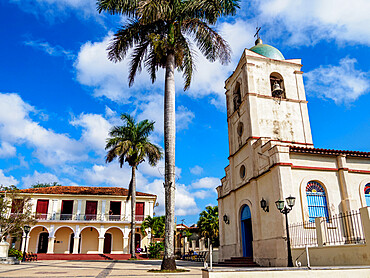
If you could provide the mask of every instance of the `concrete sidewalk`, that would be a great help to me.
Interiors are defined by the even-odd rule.
[[[176,273],[151,273],[146,271],[153,269],[160,269],[161,260],[146,260],[144,261],[48,261],[26,262],[19,265],[0,265],[0,277],[83,277],[94,277],[98,278],[113,277],[185,277],[190,278],[197,277],[201,277],[201,269],[204,265],[201,263],[181,261],[177,261],[178,268],[182,268],[190,270],[190,272]]]

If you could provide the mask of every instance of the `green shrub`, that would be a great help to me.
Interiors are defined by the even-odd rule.
[[[8,256],[11,257],[16,257],[16,259],[21,260],[23,255],[23,253],[19,250],[12,248],[10,248],[8,252]]]
[[[162,242],[157,242],[159,243],[151,243],[149,247],[149,258],[160,258],[160,252],[164,250],[164,246]]]

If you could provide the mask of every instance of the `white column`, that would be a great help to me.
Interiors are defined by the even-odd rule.
[[[54,220],[58,219],[56,217],[58,209],[58,200],[56,199],[54,200],[52,200],[52,218],[50,219]]]
[[[126,206],[125,213],[125,219],[126,221],[130,221],[131,217],[131,198],[130,200],[125,202]]]
[[[22,253],[24,250],[25,244],[24,246],[25,242],[25,234],[23,233],[22,237],[21,248]]]
[[[29,201],[31,205],[31,212],[34,213],[36,212],[36,206],[37,204],[36,199],[32,198],[29,200]]]
[[[98,252],[99,254],[103,254],[104,246],[104,237],[99,237],[98,240],[99,238]]]
[[[153,217],[153,211],[154,207],[153,206],[153,202],[151,201],[149,201],[148,215],[152,217]]]
[[[199,241],[199,250],[201,251],[205,250],[205,239],[203,236]]]
[[[106,200],[102,200],[102,204],[101,215],[101,219],[102,221],[106,221],[108,219],[105,219],[106,204]]]
[[[54,245],[55,237],[49,237],[48,240],[48,247],[47,254],[53,254],[54,252]]]
[[[74,237],[73,246],[73,254],[78,254],[79,245],[79,241],[80,237],[78,236],[79,237]]]
[[[80,238],[80,229],[79,225],[76,225],[74,237],[73,252],[73,254],[78,254],[79,252],[78,253]]]
[[[129,234],[130,230],[128,226],[125,226],[123,232],[123,252],[124,254],[128,254],[130,253],[129,250],[130,250],[129,247]]]
[[[30,237],[28,233],[27,240],[26,242],[25,237],[25,233],[22,237],[22,245],[21,250],[23,253],[25,245],[23,244],[26,244],[26,251],[27,253],[29,249],[29,245]]]
[[[192,246],[192,250],[195,251],[196,245],[196,240],[192,240],[191,242]]]
[[[77,206],[76,219],[79,220],[80,220],[81,210],[82,204],[82,200],[78,199],[80,200],[77,200],[78,204],[77,202]]]

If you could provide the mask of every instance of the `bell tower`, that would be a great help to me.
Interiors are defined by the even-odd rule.
[[[285,59],[281,52],[273,46],[265,44],[258,38],[255,45],[250,49],[245,49],[239,62],[234,72],[225,82],[227,105],[227,109],[229,140],[229,151],[232,156],[251,139],[265,138],[269,140],[276,140],[294,144],[294,143],[312,145],[312,138],[302,75],[300,59]]]

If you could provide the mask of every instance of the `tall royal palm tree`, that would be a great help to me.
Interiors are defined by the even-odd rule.
[[[155,166],[162,157],[162,151],[160,147],[150,142],[148,138],[149,134],[154,130],[154,122],[150,122],[146,120],[136,123],[134,118],[127,114],[122,114],[121,119],[125,122],[125,126],[116,126],[112,127],[109,133],[110,138],[108,138],[105,149],[108,150],[106,158],[107,163],[111,162],[116,158],[118,159],[121,169],[125,161],[127,162],[131,168],[131,182],[130,180],[128,199],[131,195],[131,257],[135,259],[135,225],[136,203],[136,170],[139,164],[144,162],[145,158],[151,166]]]
[[[215,24],[219,17],[236,13],[239,0],[97,0],[98,12],[106,11],[111,14],[119,14],[127,17],[129,21],[116,32],[112,41],[108,48],[108,58],[115,63],[124,59],[131,48],[132,51],[129,74],[129,85],[133,84],[136,75],[144,66],[149,73],[153,83],[156,78],[156,73],[159,68],[165,68],[164,120],[165,170],[165,207],[166,213],[165,250],[161,268],[172,270],[176,269],[174,254],[175,180],[175,86],[174,72],[176,68],[183,73],[185,90],[189,89],[194,69],[192,42],[193,40],[202,54],[210,61],[218,60],[223,64],[230,62],[230,48],[228,44],[211,26]]]

